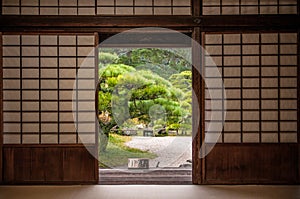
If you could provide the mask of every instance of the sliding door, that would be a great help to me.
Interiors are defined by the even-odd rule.
[[[34,33],[28,34],[11,33],[2,35],[3,105],[3,181],[8,184],[49,183],[98,183],[98,172],[97,161],[88,151],[97,151],[96,133],[97,131],[95,109],[95,88],[96,82],[94,46],[97,42],[97,35],[91,34],[42,34]],[[84,73],[78,72],[84,68]]]
[[[223,88],[217,87],[206,87],[205,92],[205,141],[208,147],[212,144],[210,138],[218,137],[217,142],[213,149],[204,160],[204,170],[203,183],[215,183],[228,184],[243,183],[296,183],[298,178],[299,116],[299,94],[298,87],[299,77],[298,58],[299,40],[296,32],[241,32],[234,33],[204,33],[204,45],[207,52],[204,58],[205,80],[208,86],[210,81],[217,81],[219,77],[211,70],[216,64],[224,84]],[[223,89],[222,95],[215,97],[211,95]],[[216,101],[220,102],[218,107],[212,107],[211,104]],[[219,112],[223,112],[217,117],[212,115]],[[225,121],[223,129],[217,127],[222,126],[222,121]]]

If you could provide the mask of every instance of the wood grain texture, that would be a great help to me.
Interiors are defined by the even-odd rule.
[[[192,15],[196,17],[201,16],[202,14],[202,10],[203,0],[192,0]]]
[[[297,129],[298,149],[298,156],[297,154],[298,160],[298,184],[300,184],[300,66],[299,68],[300,64],[300,31],[298,31],[298,41],[297,52],[298,50],[297,61],[298,62],[297,65],[298,65],[297,72],[298,73],[297,78],[297,88],[298,86],[297,90],[298,94],[297,109]],[[298,0],[298,8],[300,7],[300,3]],[[298,14],[300,14],[299,12],[298,10]]]
[[[94,34],[94,38],[95,44],[94,42],[95,48],[95,53],[94,51],[95,61],[95,88],[99,89],[98,88],[98,81],[99,77],[98,68],[99,63],[98,54],[99,53],[98,46],[100,42],[99,38],[99,34],[100,33],[96,32]],[[95,122],[95,132],[96,130],[95,137],[96,142],[94,147],[95,155],[97,157],[99,157],[98,147],[99,143],[98,141],[99,123],[97,122]],[[96,159],[94,161],[94,166],[95,180],[98,181],[99,181],[99,161]],[[95,110],[98,110],[98,98],[99,100],[98,94],[99,93],[95,92]]]
[[[19,180],[25,182],[27,182],[31,180],[31,164],[32,162],[31,157],[32,159],[31,153],[31,149],[29,148],[17,148],[13,150],[14,156],[13,154],[14,159],[13,160],[13,164],[9,167],[14,170],[14,178],[11,180],[16,181],[18,181]],[[4,162],[4,173],[8,172],[7,171],[6,166],[6,162]],[[4,153],[6,152],[4,148]],[[33,171],[34,173],[38,171]]]
[[[95,179],[94,170],[95,172],[94,165],[94,159],[84,148],[84,150],[80,148],[66,148],[64,151],[64,157],[63,161],[64,163],[63,165],[64,177],[63,181],[67,181],[72,182],[70,181],[78,182],[82,181],[83,182],[87,182],[92,180],[90,179]]]
[[[3,183],[7,184],[11,184],[14,183],[14,179],[15,174],[14,167],[14,149],[12,148],[8,148],[5,150],[3,150],[3,178]],[[7,168],[8,169],[4,169],[6,166]]]
[[[7,32],[7,31],[42,30],[56,31],[65,30],[72,30],[72,28],[83,31],[92,30],[96,28],[115,27],[113,28],[140,27],[158,27],[181,28],[200,27],[201,31],[226,30],[287,30],[300,28],[300,16],[294,15],[236,15],[238,16],[230,15],[222,16],[143,16],[62,16],[4,16],[0,16],[0,31]]]
[[[3,111],[3,68],[2,49],[3,51],[2,44],[2,34],[0,31],[0,184],[2,184],[3,180],[3,160],[3,152],[2,154],[3,146],[3,113],[2,109]],[[1,0],[0,2],[1,4]]]
[[[4,146],[4,183],[7,184],[98,184],[98,173],[95,173],[95,158],[87,151],[85,147],[19,147],[10,147]]]
[[[297,158],[298,148],[297,144],[222,144],[217,144],[206,158],[206,173],[205,184],[293,184],[297,183],[297,175],[298,171]]]
[[[30,181],[37,181],[35,182],[41,181],[41,182],[45,181],[45,173],[48,171],[44,168],[47,168],[48,161],[47,159],[49,155],[47,153],[47,155],[45,154],[46,150],[45,148],[38,148],[34,150],[31,150],[31,158],[30,160],[31,164],[30,169],[31,173],[30,174]]]
[[[192,48],[193,52],[192,57],[193,64],[192,71],[192,86],[193,90],[192,101],[193,102],[192,107],[193,115],[192,122],[193,136],[192,149],[193,147],[192,153],[193,165],[192,182],[195,184],[202,184],[202,177],[203,173],[202,170],[203,166],[200,157],[199,159],[200,148],[202,141],[202,135],[203,127],[202,123],[203,119],[203,114],[201,114],[202,110],[202,97],[203,93],[201,92],[203,84],[200,72],[201,70],[201,50],[199,45],[193,45]],[[199,28],[195,28],[192,36],[195,41],[199,44],[201,43],[201,33]]]
[[[300,0],[297,0],[297,13],[299,17],[300,15]]]
[[[64,174],[62,167],[63,169],[63,150],[56,150],[58,149],[53,147],[51,148],[47,148],[47,157],[46,157],[44,165],[45,167],[44,172],[45,170],[45,181],[48,182],[63,181],[63,172]]]
[[[194,29],[193,38],[201,44],[201,32],[271,32],[299,31],[300,25],[300,19],[299,12],[300,4],[298,0],[298,15],[281,15],[213,16],[201,16],[201,0],[193,0],[193,16],[62,16],[0,16],[0,30],[7,34],[18,31],[35,34],[40,31],[51,34],[64,33],[68,34],[71,32],[75,34],[89,32],[101,32],[114,33],[137,27],[165,27],[188,32]],[[193,96],[193,101],[198,103],[200,107],[193,106],[193,131],[195,135],[193,142],[193,184],[273,184],[279,183],[290,184],[300,182],[300,142],[299,129],[300,107],[298,98],[298,144],[217,144],[213,151],[204,159],[199,159],[199,152],[203,137],[204,129],[204,100],[202,76],[198,73],[199,65],[194,64],[193,71],[193,88],[195,92]],[[0,115],[0,147],[3,153],[0,152],[0,175],[0,184],[2,176],[5,184],[93,184],[98,183],[98,163],[86,150],[83,145],[6,145],[2,147],[3,115],[1,110]],[[194,55],[194,63],[201,63],[200,55]],[[300,49],[298,33],[298,66],[300,62],[299,57]],[[0,105],[2,107],[2,92],[0,92]],[[2,76],[2,65],[0,60],[0,75]],[[298,86],[299,84],[300,69],[298,70]],[[0,81],[0,91],[2,87],[2,81]],[[2,54],[2,48],[0,48],[0,57]],[[3,158],[3,170],[1,163]],[[300,92],[298,88],[298,97]]]

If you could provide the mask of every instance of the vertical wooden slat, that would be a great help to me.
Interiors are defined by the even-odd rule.
[[[40,0],[38,2],[38,15],[41,15],[41,4]],[[40,45],[40,42],[39,43]]]
[[[297,101],[297,133],[298,151],[298,156],[297,154],[298,160],[298,183],[300,183],[300,149],[300,87],[299,89],[300,81],[300,31],[298,31],[297,46],[297,52],[298,50],[297,57],[297,86],[298,84],[297,93],[298,93],[297,96],[298,96]],[[300,3],[298,0],[298,8],[300,7],[299,3]]]
[[[95,40],[95,86],[96,90],[95,95],[95,103],[96,117],[97,115],[98,117],[98,80],[99,79],[98,75],[98,63],[99,65],[98,53],[99,37],[99,33],[95,32],[94,34]],[[99,144],[98,140],[99,124],[98,120],[97,120],[96,120],[95,125],[95,150],[95,162],[94,160],[95,166],[95,178],[98,183],[99,179],[99,164],[98,159],[99,155],[98,152]]]
[[[297,93],[298,91],[297,108],[297,132],[298,150],[298,156],[297,154],[298,160],[298,185],[300,182],[300,147],[300,90],[298,86]],[[300,83],[300,32],[298,29],[297,51],[298,51],[297,58],[298,58],[297,61],[297,84],[299,87]],[[297,12],[299,16],[300,14],[300,0],[298,0],[297,3]]]
[[[297,0],[297,14],[300,15],[300,0]]]
[[[240,35],[240,64],[241,62],[240,69],[240,101],[240,105],[241,109],[240,114],[240,142],[242,143],[244,142],[243,135],[243,91],[243,85],[244,87],[243,80],[243,43],[242,38],[243,40],[242,34],[238,34]],[[239,13],[241,13],[241,2],[240,0],[239,9],[240,9]],[[223,64],[222,70],[223,70],[222,74],[224,77],[224,66]],[[223,110],[224,112],[224,108],[223,106]],[[223,120],[225,119],[223,118],[222,118]],[[223,45],[224,47],[224,42]],[[224,95],[223,98],[224,100]],[[223,137],[224,139],[224,136]]]
[[[204,128],[203,121],[204,121],[203,114],[203,91],[202,86],[203,88],[202,80],[200,72],[201,68],[201,56],[199,46],[193,44],[192,49],[192,59],[193,63],[192,72],[192,86],[194,92],[192,96],[192,107],[193,117],[192,121],[193,121],[192,127],[193,131],[192,154],[193,162],[192,180],[194,184],[201,184],[203,172],[202,171],[202,163],[200,157],[199,159],[200,148],[202,141],[202,132],[204,132]],[[201,35],[200,28],[196,27],[193,32],[193,39],[200,44],[201,42]]]
[[[277,71],[278,75],[277,79],[278,83],[278,91],[277,89],[278,93],[277,95],[278,97],[278,108],[277,112],[278,116],[277,114],[278,120],[277,119],[278,136],[278,143],[281,143],[281,135],[280,137],[281,132],[280,132],[281,130],[280,125],[281,127],[280,116],[280,111],[281,107],[280,103],[281,99],[280,93],[281,87],[281,81],[280,83],[281,76],[280,69],[281,65],[280,60],[280,49],[281,47],[280,42],[281,44],[280,38],[280,34],[277,34],[278,42],[277,40],[278,44],[277,42],[278,49],[277,54],[278,54],[277,57],[278,66],[277,64],[278,69]],[[279,0],[278,2],[278,14],[279,12]]]
[[[262,121],[261,123],[262,117],[262,88],[261,90],[262,86],[262,42],[261,33],[259,33],[259,143],[263,142],[262,141]]]
[[[94,7],[95,5],[95,15],[97,15],[97,10],[98,4],[97,6],[98,1],[97,0],[93,0],[95,1]]]
[[[13,183],[15,178],[14,177],[14,149],[12,148],[5,148],[7,149],[3,149],[3,182],[6,183]]]
[[[2,0],[0,0],[0,15],[2,15],[2,9],[3,5],[2,4]]]
[[[84,164],[82,164],[81,169],[81,176],[80,181],[92,182],[94,184],[98,184],[99,180],[99,170],[97,158],[96,160],[93,156],[93,155],[88,152],[89,151],[97,150],[98,149],[94,146],[89,146],[91,147],[88,147],[81,149],[81,151],[84,157]],[[97,164],[93,164],[93,162],[95,163]],[[92,172],[93,171],[95,172]]]
[[[197,17],[201,16],[202,14],[203,0],[191,0],[192,10],[192,16]]]
[[[61,182],[63,179],[63,169],[62,171],[63,165],[63,153],[61,149],[62,148],[55,148],[51,147],[53,148],[46,148],[45,150],[45,154],[44,154],[46,157],[44,162],[45,162],[44,166],[45,174],[45,182]]]
[[[48,156],[48,154],[46,157],[45,148],[41,147],[39,148],[37,148],[31,149],[31,172],[30,181],[34,181],[35,182],[39,181],[44,182],[45,180],[45,165],[47,164],[46,160]]]
[[[3,181],[3,146],[3,69],[2,52],[2,33],[0,33],[0,80],[1,78],[0,83],[0,185]],[[1,10],[3,9],[0,6]],[[0,4],[1,2],[1,0],[0,0]]]
[[[81,179],[80,180],[81,165],[83,160],[82,155],[82,154],[79,150],[71,148],[65,148],[63,154],[63,163],[64,161],[63,170],[63,181],[80,181]]]
[[[32,159],[31,154],[31,149],[29,148],[25,148],[21,147],[23,148],[14,148],[13,151],[14,154],[13,165],[12,169],[14,170],[14,180],[18,182],[27,182],[31,180],[31,174],[32,176],[31,169],[31,163]]]
[[[79,15],[79,8],[78,3],[79,5],[79,0],[77,0],[76,5],[76,15]]]
[[[64,181],[77,182],[89,182],[94,181],[94,172],[90,172],[95,170],[94,169],[94,159],[90,153],[84,148],[65,148],[64,150],[64,154],[63,158],[64,164],[63,170],[64,174]]]
[[[79,135],[78,131],[79,121],[78,123],[79,111],[78,109],[79,105],[79,99],[78,94],[79,96],[79,90],[78,92],[79,88],[78,81],[79,77],[77,76],[75,80],[76,88],[76,118],[74,122],[76,127],[76,142],[78,145],[79,139]],[[80,67],[78,61],[78,36],[76,36],[76,41],[75,45],[76,57],[75,64],[76,62],[76,73],[78,76],[78,72]],[[78,0],[77,0],[77,4],[78,4]],[[78,12],[78,9],[77,10]],[[74,90],[73,91],[74,93]]]
[[[221,47],[222,51],[221,54],[222,52],[221,57],[222,57],[221,64],[222,69],[221,70],[221,78],[224,79],[224,34],[221,34]],[[225,137],[224,132],[224,131],[223,129],[221,133],[222,139],[222,143],[224,143],[225,142],[224,137]],[[222,111],[224,111],[224,101],[222,101]],[[226,119],[225,118],[225,116],[223,112],[222,114],[222,120]],[[222,91],[222,97],[224,97],[224,92],[226,91]]]
[[[41,83],[41,67],[42,69],[41,64],[41,37],[42,36],[38,35],[38,43],[39,63],[38,73],[39,77],[39,102],[38,100],[39,108],[39,144],[43,143],[42,142],[42,127],[41,123],[42,119],[41,121],[42,109],[42,99],[41,99],[42,97],[41,92],[42,94]],[[40,4],[40,1],[39,2]]]
[[[23,86],[22,79],[23,73],[22,75],[23,69],[22,71],[23,66],[22,57],[22,36],[20,33],[20,43],[19,41],[20,47],[20,57],[19,55],[20,63],[20,144],[23,144],[23,113],[22,115],[23,105],[22,101],[23,99],[23,94],[22,90]],[[21,11],[20,12],[21,14]]]
[[[59,68],[60,64],[60,60],[58,56],[57,59],[57,99],[59,104],[60,98],[60,82],[58,76],[59,78],[59,74],[60,66]],[[57,143],[60,144],[60,123],[58,123],[57,128]],[[60,38],[58,34],[56,37],[57,37],[57,44],[56,42],[57,50],[57,55],[59,56],[60,53],[59,48],[59,42]],[[57,121],[60,121],[60,107],[58,104],[57,109]],[[59,2],[58,3],[59,5]]]
[[[200,144],[204,144],[205,132],[205,80],[204,82],[205,74],[205,54],[204,50],[205,40],[205,33],[203,32],[201,33],[199,29],[200,34],[200,38],[199,43],[203,49],[201,49],[201,53],[200,58],[201,58],[200,63],[200,70],[202,75],[200,77],[200,101],[199,108],[200,106]],[[205,173],[206,167],[205,169],[206,163],[206,159],[204,158],[202,158],[201,163],[202,167],[201,172],[202,179],[201,183],[203,184],[204,180],[206,176],[206,171]]]

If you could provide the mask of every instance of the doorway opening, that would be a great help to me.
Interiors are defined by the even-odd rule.
[[[100,46],[98,50],[98,59],[99,65],[98,69],[99,81],[97,93],[98,106],[97,106],[99,126],[99,162],[100,184],[191,184],[192,176],[192,70],[191,57],[192,51],[190,45],[155,45],[150,46],[133,45],[109,46]]]

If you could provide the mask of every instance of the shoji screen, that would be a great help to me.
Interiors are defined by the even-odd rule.
[[[108,0],[97,0],[97,14],[104,15],[106,14],[111,15],[167,15],[191,15],[191,0],[114,0],[116,1]]]
[[[217,66],[223,79],[226,97],[221,106],[212,108],[210,102],[223,99],[211,97],[206,87],[205,99],[206,103],[205,108],[206,133],[217,133],[213,127],[219,125],[223,118],[225,123],[216,147],[206,160],[207,181],[218,182],[225,182],[228,178],[228,183],[236,181],[243,182],[275,182],[296,181],[297,171],[297,154],[297,136],[298,132],[297,103],[298,98],[297,93],[298,86],[297,81],[298,68],[297,57],[297,45],[298,41],[297,33],[266,33],[210,34],[206,33],[205,38],[205,48]],[[205,75],[206,81],[213,81],[218,77],[211,72],[212,62],[206,59],[205,66]],[[211,111],[223,112],[222,118],[211,118]],[[221,88],[209,88],[212,92]],[[223,167],[227,172],[219,172]],[[281,172],[275,172],[278,168]],[[212,125],[209,129],[208,124]]]
[[[224,83],[226,95],[227,109],[221,108],[218,110],[213,110],[207,105],[206,110],[209,117],[209,111],[226,111],[226,120],[222,136],[221,135],[219,142],[226,143],[297,143],[297,33],[264,33],[258,34],[254,33],[244,34],[208,34],[205,38],[205,45],[206,49],[217,65],[222,76]],[[211,66],[206,65],[207,74],[206,79],[211,80],[215,78],[209,71]],[[211,99],[208,92],[205,99],[208,101],[221,99]],[[207,116],[207,122],[218,122],[218,120],[211,120]]]
[[[203,0],[203,15],[237,15],[258,14],[297,14],[297,0]]]
[[[76,129],[76,122],[74,124],[73,111],[75,111],[75,117],[77,117],[76,111],[80,114],[86,113],[87,122],[95,124],[95,117],[94,113],[95,103],[94,97],[95,81],[95,77],[94,56],[90,57],[89,53],[93,51],[94,45],[94,36],[84,35],[3,35],[3,88],[4,144],[47,144],[80,143]],[[89,60],[84,62],[91,65],[84,68],[89,71],[86,76],[81,79],[76,79],[76,75],[81,63],[85,59]],[[73,107],[71,103],[87,103],[87,106],[81,110],[77,110],[78,106]],[[75,91],[77,95],[73,97],[73,88],[77,83],[79,90]],[[91,136],[95,136],[95,129],[90,128],[88,133],[92,133]]]
[[[191,0],[2,0],[2,14],[7,15],[191,15]]]
[[[2,14],[5,15],[95,15],[95,0],[2,0]]]
[[[3,133],[4,155],[5,162],[4,169],[8,176],[4,176],[6,181],[18,182],[29,181],[69,181],[90,181],[97,179],[94,172],[94,160],[82,144],[88,145],[96,150],[96,130],[95,95],[96,73],[94,48],[95,44],[95,34],[6,34],[2,36],[3,62]],[[35,167],[45,168],[40,171],[45,173],[38,177],[26,176],[28,172],[33,171]],[[28,171],[20,169],[22,160],[26,162]],[[51,169],[56,169],[51,176],[47,168],[52,165]],[[42,161],[35,161],[35,153]],[[82,167],[91,168],[85,171]],[[78,76],[80,70],[85,70]],[[16,159],[10,159],[12,155]]]

